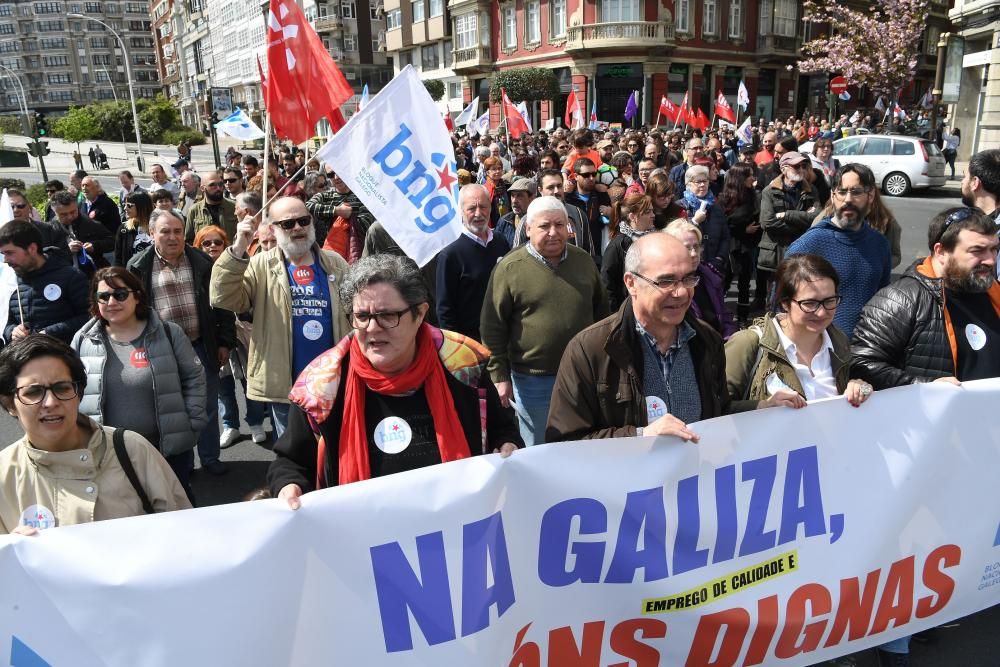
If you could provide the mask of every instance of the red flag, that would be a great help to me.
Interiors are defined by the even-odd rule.
[[[507,131],[511,138],[515,139],[519,138],[522,134],[530,133],[530,130],[521,115],[517,108],[511,101],[502,87],[502,99],[503,111],[507,126]]]
[[[573,129],[582,128],[584,125],[583,112],[574,87],[567,97],[565,117],[564,120],[567,127]]]
[[[662,96],[660,105],[659,112],[668,119],[674,122],[677,122],[679,111],[678,107],[671,102],[666,96]]]
[[[686,92],[678,112],[677,122],[680,123],[691,124],[690,121],[691,118],[690,109],[688,105],[688,93]]]
[[[736,114],[721,91],[719,91],[715,102],[715,114],[720,118],[732,123],[736,123]]]
[[[277,134],[290,138],[294,143],[301,143],[313,135],[315,126],[320,118],[327,117],[333,127],[344,123],[339,108],[354,92],[294,0],[270,0],[267,44],[268,80],[265,89],[265,106]]]
[[[689,113],[689,118],[688,122],[691,127],[704,131],[709,128],[709,120],[700,108],[695,108],[693,113]]]
[[[445,125],[449,132],[454,132],[455,128],[454,124],[449,112],[445,111],[443,116]]]

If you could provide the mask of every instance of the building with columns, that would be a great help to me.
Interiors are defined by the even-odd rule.
[[[948,50],[947,68],[955,67],[954,76],[948,78],[959,85],[945,85],[945,102],[949,104],[948,126],[957,126],[962,131],[962,141],[958,150],[958,160],[967,160],[975,152],[1000,145],[1000,0],[956,0],[949,14],[953,24],[952,33],[954,37]],[[961,57],[961,68],[956,64]]]

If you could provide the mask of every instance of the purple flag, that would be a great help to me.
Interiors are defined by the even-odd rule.
[[[637,104],[637,98],[638,92],[636,91],[629,96],[625,111],[625,119],[628,121],[632,121],[638,111]]]

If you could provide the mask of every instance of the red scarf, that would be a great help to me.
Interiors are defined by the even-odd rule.
[[[445,462],[471,457],[470,449],[453,403],[442,363],[433,343],[428,325],[424,323],[417,333],[417,354],[412,364],[403,374],[389,377],[374,369],[362,352],[357,336],[353,337],[350,344],[350,362],[347,375],[344,380],[345,404],[340,434],[338,484],[345,484],[371,478],[365,412],[365,388],[382,395],[402,395],[423,387],[434,424],[441,460]]]

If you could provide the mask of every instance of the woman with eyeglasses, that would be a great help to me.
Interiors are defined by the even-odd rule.
[[[80,406],[81,412],[106,426],[120,427],[138,433],[162,453],[190,498],[189,476],[198,433],[206,426],[206,381],[203,369],[184,330],[172,322],[161,320],[151,305],[141,280],[123,267],[109,267],[96,271],[91,283],[91,319],[75,334],[72,345],[86,366],[88,381]]]
[[[71,347],[53,337],[38,333],[13,343],[0,351],[0,403],[24,430],[24,437],[0,451],[0,534],[33,535],[50,528],[192,507],[168,464],[138,433],[122,431],[116,439],[115,430],[81,414],[81,397],[88,380],[87,371]],[[136,474],[135,485],[130,481],[124,470],[129,463]]]
[[[698,158],[686,171],[684,175],[686,189],[677,203],[683,208],[689,221],[698,226],[701,231],[704,254],[703,259],[722,273],[727,268],[731,239],[726,216],[711,190],[711,171],[709,167],[713,164],[711,158]]]
[[[200,229],[196,234],[192,245],[206,253],[213,261],[217,260],[229,243],[228,237],[226,233],[221,227],[214,225],[208,225]]]
[[[429,308],[429,293],[419,268],[408,258],[382,254],[365,257],[353,264],[339,285],[341,303],[348,314],[353,331],[310,363],[297,379],[289,395],[292,404],[287,429],[273,448],[277,455],[268,472],[268,483],[273,496],[284,498],[293,509],[298,507],[301,495],[312,490],[360,481],[490,452],[506,456],[523,445],[512,409],[502,407],[496,390],[485,368],[491,354],[480,344],[464,336],[432,327],[424,321]]]
[[[114,259],[114,265],[124,267],[133,256],[152,245],[152,238],[149,232],[149,219],[154,207],[153,201],[147,192],[133,192],[126,196],[124,206],[126,219],[119,228],[118,232],[115,236]]]
[[[624,281],[625,267],[625,257],[634,240],[655,231],[652,201],[649,196],[640,194],[629,194],[620,202],[613,205],[612,223],[609,227],[610,241],[602,256],[601,275],[602,282],[607,293],[611,312],[616,312],[628,296]]]
[[[850,340],[832,322],[840,302],[838,274],[830,263],[818,255],[804,254],[787,258],[777,267],[775,300],[781,311],[776,315],[768,314],[754,322],[751,327],[735,334],[726,344],[726,362],[727,382],[734,412],[780,406],[803,408],[808,401],[842,395],[856,408],[872,396],[873,386],[862,380],[850,378]]]

